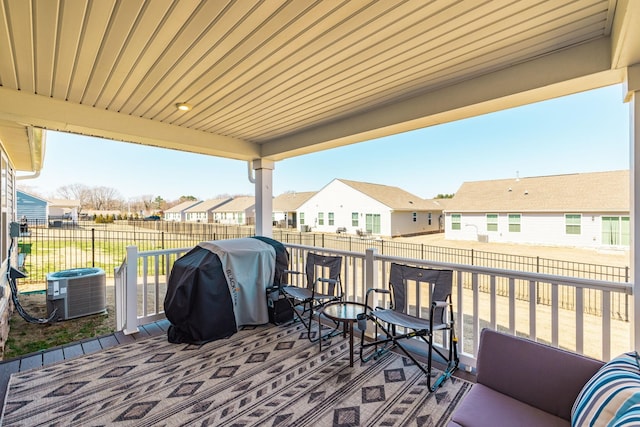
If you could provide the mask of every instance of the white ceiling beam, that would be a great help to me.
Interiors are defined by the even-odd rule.
[[[190,129],[124,114],[86,106],[0,87],[0,119],[26,125],[47,129],[80,134],[177,150],[241,160],[252,160],[259,157],[259,148],[256,144],[234,138]]]
[[[611,70],[611,44],[608,37],[558,52],[485,75],[390,104],[272,141],[262,146],[262,157],[278,160],[345,145],[489,113],[622,82],[624,78],[624,70]]]

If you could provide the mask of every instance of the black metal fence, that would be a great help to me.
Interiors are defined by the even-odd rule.
[[[203,241],[247,237],[255,234],[254,227],[218,224],[123,220],[108,224],[98,224],[90,221],[77,223],[65,222],[52,227],[47,224],[30,224],[27,232],[21,233],[18,242],[20,268],[29,275],[21,283],[45,283],[47,273],[73,268],[96,267],[104,269],[108,277],[112,277],[114,270],[126,258],[126,246],[135,245],[141,251],[191,247]],[[358,252],[364,252],[369,248],[376,248],[380,254],[401,257],[495,268],[621,282],[629,282],[629,268],[551,259],[538,256],[527,256],[480,251],[472,249],[449,248],[420,244],[337,234],[337,235],[295,231],[275,228],[273,232],[273,238],[282,242]],[[628,320],[628,295],[619,293],[612,296],[612,309],[616,317]],[[586,313],[600,314],[600,291],[585,290]],[[575,289],[562,286],[562,308],[572,309]],[[551,303],[550,286],[540,285],[537,291],[537,302],[546,305]],[[519,283],[516,287],[516,299],[529,300],[529,283]],[[507,284],[498,284],[496,292],[502,296],[509,296],[509,290]],[[480,291],[489,292],[489,284],[481,280]]]

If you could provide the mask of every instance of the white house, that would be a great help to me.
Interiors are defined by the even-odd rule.
[[[191,208],[203,202],[199,201],[188,200],[178,204],[164,211],[164,217],[165,221],[184,222],[186,219],[186,211]]]
[[[445,223],[445,238],[457,240],[473,240],[581,247],[627,247],[630,241],[629,214],[629,170],[615,171],[468,182],[463,183],[447,207]]]
[[[426,200],[403,190],[397,187],[339,179],[334,179],[300,206],[298,210],[299,230],[308,229],[319,232],[335,232],[340,229],[352,234],[363,233],[375,235],[396,236],[427,233],[440,231],[441,218],[444,209],[439,200]]]
[[[185,221],[190,222],[210,223],[215,222],[213,210],[231,201],[233,198],[228,197],[226,198],[220,198],[207,200],[197,204],[189,208],[184,211],[185,217]]]
[[[251,225],[255,223],[255,198],[252,196],[240,196],[234,198],[227,203],[213,210],[213,216],[214,222],[223,224],[244,225]]]
[[[289,228],[298,228],[298,218],[297,211],[303,203],[304,203],[317,192],[289,192],[280,195],[274,198],[272,204],[273,215],[272,220],[276,226]]]

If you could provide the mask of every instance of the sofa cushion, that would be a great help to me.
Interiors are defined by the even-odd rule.
[[[548,413],[503,394],[481,384],[474,384],[470,391],[456,408],[448,427],[458,426],[491,427],[512,426],[525,427],[567,427],[571,424],[567,420]]]
[[[637,352],[623,354],[613,359],[602,367],[585,385],[579,394],[572,408],[572,425],[577,426],[605,425],[610,426],[625,426],[638,425],[637,420],[640,413],[640,367]]]
[[[479,345],[477,367],[477,382],[518,400],[542,410],[565,419],[568,423],[571,419],[571,408],[581,390],[589,379],[603,366],[604,362],[540,343],[484,328],[482,332]]]

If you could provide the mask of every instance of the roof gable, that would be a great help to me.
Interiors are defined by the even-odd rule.
[[[362,182],[340,179],[336,180],[364,194],[394,210],[432,210],[438,205],[434,205],[432,201],[425,200],[400,188],[392,186]]]
[[[166,210],[165,209],[165,213],[179,213],[201,203],[202,203],[202,201],[198,201],[188,200],[190,201],[185,201]]]

